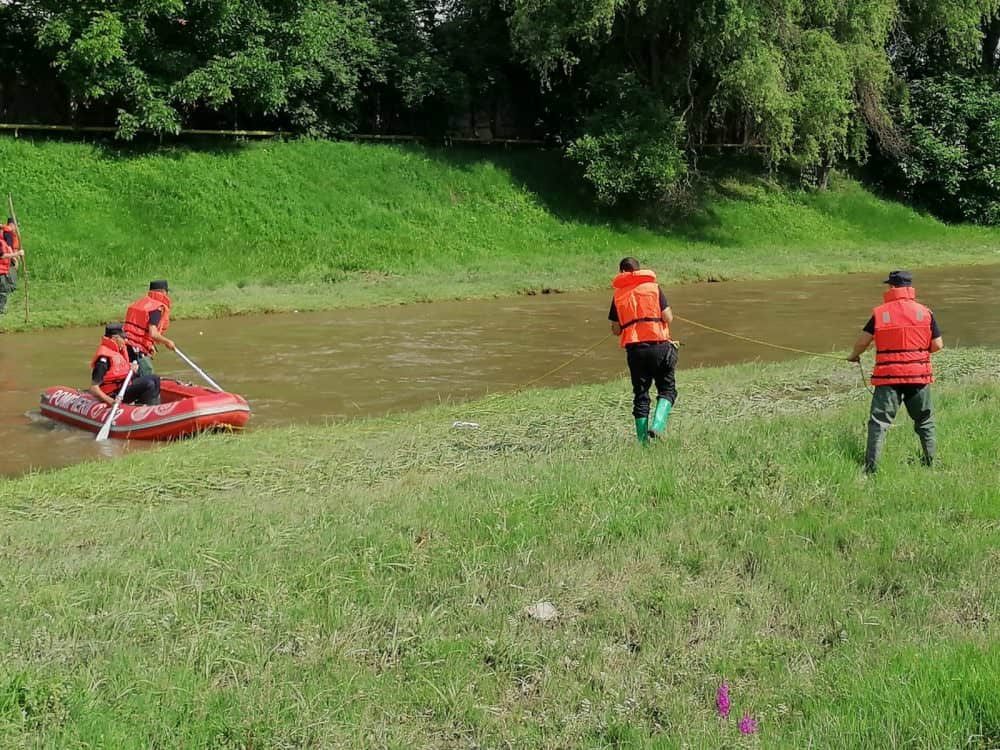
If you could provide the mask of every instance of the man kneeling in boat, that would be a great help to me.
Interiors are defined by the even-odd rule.
[[[154,374],[135,378],[139,364],[130,361],[130,350],[127,345],[122,324],[115,323],[107,325],[100,345],[91,363],[92,371],[90,393],[108,405],[113,405],[115,398],[131,369],[133,378],[125,392],[123,402],[131,404],[154,405],[160,403],[160,377]]]

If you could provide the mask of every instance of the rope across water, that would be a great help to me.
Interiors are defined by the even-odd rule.
[[[791,352],[812,356],[829,358],[841,361],[843,357],[829,353],[818,353],[796,348],[776,344],[730,332],[691,320],[678,315],[674,315],[674,319],[723,335],[768,347]]]
[[[812,356],[844,361],[842,356],[829,353],[818,353],[792,347],[774,344],[761,340],[733,333],[691,320],[675,314],[674,319],[723,335],[764,346],[786,351]],[[857,363],[861,382],[869,393],[875,393],[866,381],[863,365],[859,359]]]
[[[674,319],[719,334],[763,346],[804,355],[831,359],[840,362],[844,361],[842,356],[830,353],[819,353],[793,347],[775,344],[765,341],[727,331],[674,314]],[[609,333],[591,346],[563,363],[521,386],[518,390],[529,388],[534,385],[577,361],[597,348],[614,335]],[[859,359],[858,364],[861,379],[867,390],[872,392],[865,379],[863,367]]]

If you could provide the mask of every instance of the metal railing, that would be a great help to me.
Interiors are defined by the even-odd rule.
[[[440,141],[446,144],[458,143],[492,145],[546,145],[546,141],[538,139],[486,138],[451,136],[443,136],[439,138],[400,134],[368,134],[358,133],[346,137],[351,140],[365,141],[406,142]],[[202,135],[232,137],[254,137],[263,138],[288,136],[296,135],[290,131],[230,129],[182,129],[175,133],[161,133],[141,128],[138,132],[147,135],[185,136],[190,135]],[[115,134],[119,129],[112,126],[85,126],[20,123],[0,123],[0,131],[9,131],[17,135],[20,131]]]

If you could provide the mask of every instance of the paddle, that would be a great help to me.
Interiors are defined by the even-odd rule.
[[[112,424],[117,415],[118,408],[131,381],[133,373],[130,369],[120,389],[110,410],[107,418],[97,436],[95,441],[106,441],[109,436]]]
[[[191,367],[207,382],[215,389],[221,392],[225,390],[213,380],[190,359],[179,349],[175,347],[174,352]]]

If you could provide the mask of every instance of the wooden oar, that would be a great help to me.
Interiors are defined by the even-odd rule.
[[[133,373],[131,367],[121,387],[118,392],[107,418],[97,436],[95,441],[106,441],[109,436],[112,424],[117,415],[118,408],[131,381]]]
[[[198,373],[210,386],[219,391],[224,393],[224,389],[213,380],[178,348],[173,349],[176,354]]]
[[[19,265],[21,268],[21,272],[23,279],[25,306],[25,323],[29,323],[29,285],[28,272],[26,264],[26,253],[21,256]],[[12,198],[12,194],[8,193],[8,203],[11,219],[12,217],[20,241],[22,253],[24,250],[23,236],[21,235],[20,226],[17,220]]]

